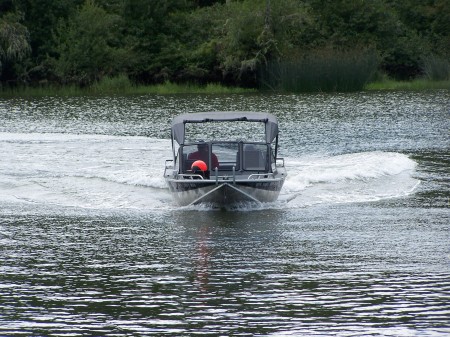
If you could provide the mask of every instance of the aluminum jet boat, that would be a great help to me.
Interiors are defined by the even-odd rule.
[[[165,165],[164,177],[175,200],[181,206],[209,203],[220,207],[245,202],[254,202],[259,203],[275,201],[278,197],[286,177],[286,171],[283,158],[278,158],[278,125],[276,117],[269,113],[255,112],[204,112],[183,114],[173,118],[171,128],[171,135],[173,158],[166,160]],[[232,139],[225,139],[218,137],[216,132],[206,134],[214,134],[208,139],[204,139],[205,134],[194,133],[189,140],[187,129],[198,127],[206,124],[214,125],[218,131],[227,130],[225,124],[234,135]],[[260,134],[255,130],[261,129]]]

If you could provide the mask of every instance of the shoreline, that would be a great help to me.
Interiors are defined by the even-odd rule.
[[[164,95],[187,94],[248,94],[269,93],[294,94],[318,93],[321,91],[310,92],[265,91],[257,89],[236,87],[228,87],[221,84],[212,83],[204,86],[189,84],[181,84],[167,83],[155,85],[133,85],[129,82],[125,83],[97,83],[85,88],[81,88],[74,85],[60,86],[51,85],[38,87],[24,87],[0,89],[0,98],[15,98],[20,97],[25,98],[38,97],[61,96],[69,97],[76,96],[119,95],[142,95],[149,94]],[[366,84],[361,92],[374,91],[413,91],[436,90],[450,90],[450,80],[442,81],[435,81],[420,79],[409,81],[385,80]],[[329,91],[332,93],[341,91]]]

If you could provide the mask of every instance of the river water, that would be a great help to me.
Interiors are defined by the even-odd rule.
[[[423,92],[377,92],[342,94],[284,95],[201,95],[0,99],[0,336],[256,336],[446,336],[450,334],[450,274],[449,167],[450,93],[446,91]],[[281,152],[289,174],[278,201],[260,206],[246,205],[219,211],[208,206],[176,207],[162,178],[164,160],[170,158],[170,119],[178,113],[213,110],[267,111],[279,117]]]

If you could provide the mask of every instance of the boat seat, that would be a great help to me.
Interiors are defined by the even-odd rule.
[[[184,166],[183,166],[184,168],[183,173],[187,173],[185,172],[191,171],[191,167],[195,160],[191,159],[188,159],[184,160]]]
[[[262,152],[257,150],[244,150],[243,164],[243,168],[244,170],[255,171],[265,171],[266,169],[266,163]]]
[[[189,159],[187,159],[187,154],[183,153],[182,158],[182,159],[180,167],[181,172],[179,173],[186,173],[191,170],[191,167],[193,163],[195,160]]]
[[[238,168],[236,164],[234,163],[226,163],[224,164],[220,163],[220,165],[218,169],[220,170],[218,171],[232,171],[233,169],[234,166],[235,168],[235,170],[238,171]]]

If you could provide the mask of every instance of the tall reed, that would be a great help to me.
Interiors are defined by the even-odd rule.
[[[430,55],[430,56],[423,58],[423,69],[426,76],[429,80],[437,81],[441,81],[450,80],[450,61],[446,59],[439,57],[435,55]]]
[[[433,90],[437,90],[441,89],[450,90],[450,79],[445,81],[434,81],[422,78],[421,78],[410,81],[398,81],[389,79],[385,79],[369,83],[365,86],[364,90],[393,90],[412,91]]]
[[[0,88],[0,97],[37,97],[60,96],[79,96],[85,94],[85,90],[75,85],[67,85],[63,86],[55,85],[43,85],[39,86],[26,86],[6,87]]]
[[[113,77],[109,76],[105,76],[100,80],[94,83],[87,89],[90,93],[97,94],[105,94],[103,93],[112,94],[120,94],[129,92],[132,90],[133,86],[127,75],[121,74]]]
[[[309,54],[298,59],[272,62],[260,70],[260,84],[263,89],[277,90],[291,92],[314,92],[321,91],[325,92],[334,91],[355,91],[362,90],[364,86],[372,77],[376,72],[378,64],[376,54],[372,52],[348,51],[323,51]]]
[[[50,85],[35,87],[29,87],[25,86],[15,87],[0,88],[0,97],[30,97],[53,96],[71,96],[94,95],[130,95],[137,94],[141,95],[150,94],[159,94],[163,95],[168,94],[234,94],[255,93],[256,89],[251,89],[236,87],[230,87],[215,83],[210,83],[206,85],[186,84],[177,84],[169,82],[155,85],[134,85],[126,75],[114,77],[106,77],[88,87],[81,88],[75,85],[68,85],[64,86]]]

